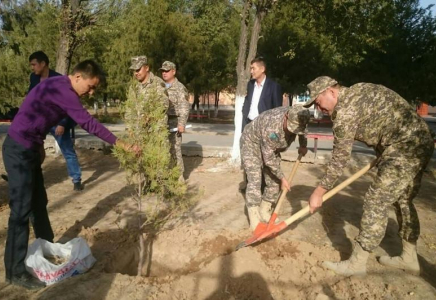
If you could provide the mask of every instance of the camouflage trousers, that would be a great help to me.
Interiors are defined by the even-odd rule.
[[[241,155],[242,165],[247,176],[247,185],[245,194],[247,207],[259,206],[262,200],[274,203],[278,196],[280,189],[280,180],[272,174],[269,168],[264,165],[262,158],[260,147],[253,145],[248,142],[243,142],[241,139]],[[264,177],[266,185],[263,194],[261,190],[262,180],[262,173]]]
[[[169,135],[170,149],[171,158],[172,164],[171,162],[171,167],[174,167],[177,163],[177,166],[179,166],[181,173],[182,176],[184,172],[184,166],[181,148],[182,142],[182,134],[176,132],[172,133],[170,131]],[[173,122],[169,121],[168,123],[170,129],[173,128],[177,127],[177,122]]]
[[[363,211],[360,232],[356,239],[363,248],[368,251],[374,250],[381,242],[385,234],[388,221],[388,209],[390,205],[394,206],[396,212],[399,229],[399,234],[402,239],[411,243],[415,243],[419,237],[420,231],[419,219],[413,201],[420,189],[423,173],[430,159],[434,149],[434,143],[431,137],[424,136],[419,142],[413,143],[406,143],[399,145],[394,145],[387,147],[381,156],[378,166],[377,177],[371,185],[364,198]]]

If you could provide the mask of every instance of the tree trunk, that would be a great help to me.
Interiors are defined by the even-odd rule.
[[[208,115],[208,119],[210,119],[210,94],[208,91],[207,96],[207,105]]]
[[[109,114],[108,113],[108,94],[106,93],[104,93],[103,98],[103,110],[105,115]]]
[[[192,110],[194,111],[195,109],[195,113],[194,113],[197,117],[198,120],[199,118],[199,108],[200,100],[199,98],[200,96],[197,90],[194,87],[194,98],[192,106]]]
[[[239,51],[238,55],[236,73],[237,71],[237,84],[235,102],[235,115],[234,120],[235,128],[233,145],[231,155],[231,162],[236,165],[240,163],[240,155],[239,142],[241,134],[242,126],[242,109],[247,88],[248,79],[245,70],[245,62],[247,46],[248,29],[249,15],[249,10],[251,6],[251,2],[247,0],[244,3],[243,9],[241,13],[241,28],[239,44]]]
[[[215,92],[215,107],[218,107],[219,103],[219,100],[220,92],[221,91],[217,90]]]
[[[242,126],[242,110],[246,92],[247,92],[247,84],[249,79],[251,62],[256,57],[259,36],[261,29],[261,23],[266,14],[267,11],[264,6],[260,5],[256,6],[256,14],[252,29],[248,56],[246,58],[245,56],[247,44],[247,34],[248,30],[246,21],[248,18],[248,12],[249,7],[245,6],[251,1],[246,1],[242,15],[243,19],[241,22],[241,33],[237,66],[238,82],[236,91],[235,108],[235,127],[234,140],[231,157],[231,161],[235,164],[240,164],[240,148],[239,141],[241,136]],[[247,11],[245,11],[246,7]]]
[[[93,106],[94,110],[94,114],[97,115],[98,113],[98,108],[99,108],[97,99],[94,99]]]
[[[64,75],[68,73],[70,65],[71,60],[71,56],[69,53],[69,42],[67,36],[67,34],[62,30],[61,32],[58,49],[56,55],[56,66],[55,70],[59,73]]]
[[[69,70],[74,49],[76,42],[76,34],[75,29],[79,27],[78,25],[74,24],[77,20],[74,17],[77,13],[80,6],[81,0],[62,0],[61,17],[62,18],[61,25],[61,29],[59,43],[56,56],[56,71],[62,74],[67,74]]]
[[[82,40],[78,39],[78,34],[82,29],[94,24],[96,19],[94,14],[92,14],[81,5],[84,0],[62,0],[61,17],[61,29],[59,41],[59,44],[56,55],[56,71],[62,74],[67,74],[69,71],[73,55],[76,48],[79,44],[83,42]]]
[[[256,56],[257,52],[259,36],[261,29],[261,23],[266,13],[266,11],[261,8],[257,8],[257,9],[254,22],[252,29],[250,44],[249,51],[246,61],[245,70],[246,78],[249,78],[250,74],[251,62]]]
[[[218,117],[219,105],[219,97],[220,93],[217,89],[215,92],[215,105],[214,118],[217,118]]]

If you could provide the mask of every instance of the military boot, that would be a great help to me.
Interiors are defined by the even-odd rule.
[[[417,254],[416,245],[403,240],[403,251],[401,256],[389,257],[391,256],[381,256],[378,261],[383,265],[400,269],[404,270],[411,273],[415,275],[420,275],[420,268]]]
[[[359,243],[355,242],[354,245],[354,249],[351,257],[347,260],[336,263],[326,261],[322,263],[322,266],[335,272],[336,274],[346,276],[366,276],[366,264],[370,253],[362,248]]]
[[[249,219],[250,224],[250,228],[253,232],[255,230],[260,221],[260,217],[258,208],[260,208],[258,206],[254,206],[254,207],[247,207]]]
[[[268,223],[270,219],[271,215],[271,213],[272,203],[267,201],[262,201],[259,208],[260,221],[266,223]]]

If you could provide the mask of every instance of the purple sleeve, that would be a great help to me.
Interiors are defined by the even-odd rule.
[[[118,138],[110,131],[89,114],[88,112],[82,105],[79,98],[73,91],[69,90],[58,102],[59,106],[78,124],[85,130],[89,133],[94,135],[98,137],[113,146]]]
[[[67,111],[68,115],[78,124],[89,133],[94,135],[112,145],[114,145],[117,139],[117,137],[110,131],[89,114],[83,106],[81,110],[73,110]]]

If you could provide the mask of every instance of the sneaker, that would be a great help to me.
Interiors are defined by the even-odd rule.
[[[11,279],[7,279],[11,284],[20,286],[24,287],[28,289],[40,289],[46,287],[46,284],[38,279],[34,277],[30,274],[26,272],[24,274],[12,276],[12,278]]]
[[[76,191],[81,191],[85,188],[84,187],[81,182],[76,182],[75,184],[74,182],[74,186],[73,190]]]

